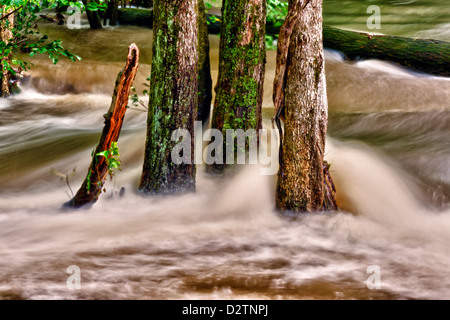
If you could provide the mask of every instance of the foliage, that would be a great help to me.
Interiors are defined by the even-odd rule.
[[[273,29],[278,29],[281,27],[288,12],[288,3],[278,0],[267,0],[267,26],[269,26]],[[274,35],[266,34],[265,43],[266,41],[266,50],[276,50],[277,44],[278,35]]]
[[[277,42],[278,36],[272,35],[266,35],[265,38],[265,42],[266,50],[276,50],[277,48]]]
[[[206,0],[204,1],[206,10],[207,10],[211,9],[213,5],[217,6],[221,5],[221,1],[219,0]]]
[[[108,173],[110,177],[114,182],[114,188],[115,186],[115,176],[116,170],[121,170],[121,162],[119,158],[120,157],[119,150],[118,145],[117,147],[117,142],[113,142],[108,150],[102,151],[94,154],[95,150],[93,150],[91,156],[94,157],[104,157],[107,164],[108,169]],[[86,178],[87,183],[86,188],[89,195],[89,193],[92,185],[91,180],[92,171],[90,169]],[[104,188],[102,185],[100,187]],[[106,193],[105,189],[104,190]]]
[[[271,24],[275,27],[281,27],[287,14],[288,10],[288,4],[289,3],[278,0],[268,0],[267,3],[267,22]]]
[[[108,174],[112,180],[115,174],[115,170],[121,170],[121,162],[119,158],[120,157],[119,150],[118,145],[117,147],[117,142],[112,142],[111,147],[107,150],[100,152],[96,154],[96,157],[102,156],[106,158],[106,161],[108,169]]]
[[[76,6],[83,10],[87,9],[95,11],[104,9],[108,0],[102,0],[98,2],[92,2],[85,6],[80,2],[62,0],[0,0],[0,25],[1,29],[10,31],[11,37],[0,42],[0,51],[1,69],[14,76],[24,70],[29,69],[30,63],[24,60],[20,59],[18,53],[21,51],[28,54],[31,58],[38,54],[47,54],[55,65],[62,56],[74,61],[82,59],[64,48],[60,39],[50,41],[46,35],[41,35],[37,24],[41,18],[39,13],[46,9],[55,9],[61,6]],[[11,24],[8,18],[13,14],[14,16],[14,24]]]
[[[133,94],[134,95],[130,95],[130,99],[134,108],[142,107],[144,111],[148,111],[147,105],[144,101],[144,100],[140,98],[135,87],[131,87]],[[150,84],[151,76],[149,76],[146,80],[147,82],[142,84],[149,89],[144,89],[142,93],[143,98],[144,97],[148,97],[150,93],[149,88],[150,90]]]

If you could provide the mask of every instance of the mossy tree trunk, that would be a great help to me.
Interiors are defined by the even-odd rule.
[[[191,191],[195,191],[195,180],[196,168],[194,162],[194,128],[198,99],[198,5],[197,0],[154,0],[153,52],[147,135],[143,172],[139,188],[143,192],[147,194],[162,194]],[[172,160],[172,151],[179,141],[172,141],[172,133],[177,129],[186,130],[190,133],[191,153],[182,155],[189,160],[180,164]]]
[[[324,67],[324,56],[322,40],[322,0],[290,0],[289,5],[289,13],[280,32],[277,54],[277,64],[276,79],[274,85],[274,102],[276,110],[276,119],[284,119],[284,132],[282,139],[279,170],[276,195],[276,208],[281,211],[308,212],[326,209],[333,209],[334,200],[329,201],[327,195],[327,187],[332,186],[331,178],[328,173],[328,167],[324,161],[325,142],[328,120],[326,86]]]
[[[7,45],[13,36],[11,29],[14,24],[14,14],[5,9],[5,6],[0,6],[3,13],[1,18],[0,25],[0,41]],[[10,84],[11,74],[3,65],[3,60],[11,61],[11,54],[2,55],[0,63],[1,75],[1,97],[8,97],[10,94]]]
[[[212,96],[212,83],[210,61],[209,50],[210,52],[210,47],[208,35],[208,28],[205,10],[205,5],[203,0],[198,0],[198,10],[199,14],[198,21],[198,44],[199,64],[198,87],[198,108],[197,117],[204,125],[208,122],[210,115]]]
[[[91,29],[102,29],[102,24],[100,16],[98,11],[96,11],[86,10],[86,13],[89,23]],[[83,3],[86,7],[89,3],[94,2],[98,2],[95,0],[82,0]]]
[[[212,119],[212,127],[221,131],[224,137],[223,154],[223,164],[217,163],[207,167],[209,172],[221,173],[232,168],[233,164],[226,164],[226,129],[241,129],[245,131],[249,129],[254,129],[258,140],[259,130],[262,126],[262,119],[261,112],[263,96],[263,87],[265,68],[265,46],[266,0],[224,0],[222,4],[222,16],[221,35],[219,53],[219,73]],[[237,147],[233,146],[235,154],[237,154]],[[248,150],[248,140],[245,148]]]

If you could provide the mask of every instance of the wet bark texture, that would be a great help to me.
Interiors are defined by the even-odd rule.
[[[105,120],[105,125],[99,143],[93,153],[93,158],[87,176],[82,185],[74,197],[68,202],[63,205],[67,208],[78,208],[89,205],[93,205],[98,199],[102,191],[108,172],[108,168],[105,156],[95,156],[100,152],[105,151],[110,149],[112,143],[118,141],[128,103],[130,91],[137,72],[139,61],[139,48],[133,43],[129,48],[126,66],[119,74],[117,78],[110,108],[104,116]]]
[[[265,68],[265,39],[266,9],[266,0],[224,0],[222,6],[222,19],[219,55],[219,71],[218,82],[215,89],[216,93],[211,127],[220,130],[226,138],[226,129],[241,129],[245,131],[249,129],[255,129],[257,136],[262,125],[262,119],[261,112],[263,96],[263,87]],[[209,172],[221,173],[232,168],[232,165],[226,165],[226,144],[224,140],[223,151],[223,164],[215,164],[207,167]],[[248,151],[248,141],[245,149]],[[237,151],[235,146],[235,156]]]
[[[14,25],[14,14],[8,11],[3,13],[2,18],[0,25],[0,40],[6,44],[8,44],[9,40],[13,37],[13,35],[9,27]],[[3,63],[0,64],[1,72],[1,97],[8,97],[10,94],[10,82],[11,76],[10,72],[3,67]],[[2,63],[4,58],[9,61],[11,58],[11,53],[7,56],[2,58]],[[4,6],[0,6],[0,8],[4,9]]]
[[[328,116],[327,111],[327,101],[322,38],[322,0],[294,0],[289,3],[289,14],[281,30],[277,56],[277,69],[274,87],[275,119],[284,119],[284,128],[283,141],[280,151],[280,168],[278,176],[276,200],[276,208],[281,211],[304,212],[333,209],[334,197],[334,186],[328,171],[328,166],[324,161],[325,144]]]
[[[100,16],[98,11],[96,11],[86,10],[86,13],[89,23],[91,29],[102,29],[102,24]],[[89,3],[93,2],[96,2],[96,0],[82,0],[83,3],[86,7]]]
[[[198,52],[197,48],[198,36],[198,5],[197,0],[172,0],[168,1],[158,0],[154,2],[154,33],[148,123],[143,172],[139,189],[146,194],[163,194],[194,191],[196,168],[194,162],[194,128],[198,99]],[[171,153],[176,144],[181,141],[171,141],[172,133],[178,129],[188,130],[191,135],[191,155],[182,155],[191,159],[191,164],[175,164],[171,158]]]
[[[197,119],[202,121],[203,124],[208,123],[211,111],[212,93],[212,82],[209,51],[210,51],[210,47],[208,35],[208,27],[206,19],[204,0],[198,0],[198,10],[199,14],[198,21],[198,44],[199,60],[198,64],[199,69],[198,82],[198,102]]]

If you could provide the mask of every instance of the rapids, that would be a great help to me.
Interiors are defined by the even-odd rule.
[[[37,58],[21,94],[0,102],[0,299],[381,299],[450,299],[450,110],[450,79],[415,74],[388,63],[376,61],[347,62],[336,52],[326,52],[326,64],[330,120],[326,154],[337,189],[341,212],[293,217],[280,216],[273,210],[275,177],[260,175],[258,168],[246,167],[230,181],[219,181],[204,174],[201,165],[198,170],[198,193],[174,197],[143,197],[136,191],[142,167],[147,113],[132,108],[128,110],[119,143],[123,170],[117,173],[115,184],[108,180],[107,191],[92,209],[73,213],[62,212],[61,205],[69,199],[70,189],[50,170],[74,174],[70,179],[70,187],[76,192],[87,171],[91,151],[97,143],[103,124],[103,114],[109,106],[115,78],[125,62],[127,47],[132,40],[140,46],[142,53],[141,67],[135,84],[139,92],[150,71],[152,31],[138,27],[122,26],[95,32],[85,29],[69,31],[62,26],[44,25],[42,31],[54,37],[61,37],[68,48],[84,58],[76,63],[62,61],[55,66],[44,58]],[[269,127],[272,113],[271,88],[274,75],[275,51],[268,51],[264,106],[264,126]],[[381,289],[371,291],[367,286],[367,267],[377,265],[381,271]],[[81,290],[69,290],[66,284],[69,275],[66,271],[73,264],[81,269]],[[217,79],[218,37],[211,35],[213,79]],[[111,193],[123,186],[126,191],[123,197],[111,197]]]

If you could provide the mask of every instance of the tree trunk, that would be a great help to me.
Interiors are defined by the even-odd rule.
[[[120,8],[118,11],[118,22],[122,25],[134,25],[146,27],[151,28],[153,27],[153,21],[154,11],[150,10],[131,8]]]
[[[198,5],[197,0],[156,0],[154,4],[154,24],[153,28],[154,36],[148,123],[143,172],[139,189],[146,194],[161,194],[191,191],[195,191],[195,183],[196,167],[194,163],[194,129],[198,99],[198,30]],[[183,150],[183,157],[186,161],[180,163],[172,158],[172,151],[179,141],[172,141],[172,133],[176,130],[186,130],[190,136],[188,150]]]
[[[112,11],[109,24],[111,26],[116,26],[118,21],[118,7],[119,5],[118,0],[114,0],[112,1],[114,4],[112,8]]]
[[[274,88],[275,120],[284,119],[284,133],[280,150],[280,168],[278,176],[276,199],[276,208],[281,211],[308,212],[334,208],[329,208],[334,201],[330,201],[325,197],[327,189],[332,188],[330,192],[334,192],[334,187],[328,172],[328,166],[324,161],[325,140],[328,120],[326,86],[324,67],[324,57],[322,39],[322,0],[291,0],[289,4],[289,12],[280,32],[277,55],[277,67]]]
[[[197,117],[204,125],[209,121],[212,98],[212,83],[210,61],[209,51],[210,47],[208,35],[208,27],[206,19],[204,0],[198,0],[198,10],[199,14],[198,23],[198,45],[199,59],[198,92],[198,108]]]
[[[113,142],[117,142],[120,134],[128,102],[131,87],[135,78],[139,63],[139,48],[133,43],[129,48],[126,66],[118,75],[112,99],[111,105],[108,111],[105,115],[105,125],[98,145],[93,153],[93,158],[86,178],[75,196],[69,202],[65,203],[64,207],[73,208],[79,208],[88,205],[93,205],[98,199],[102,191],[104,183],[107,177],[108,169],[106,158],[102,156],[96,156],[99,152],[109,150]]]
[[[324,46],[331,49],[338,50],[344,53],[349,60],[362,59],[376,59],[390,61],[414,70],[444,77],[450,77],[450,42],[434,40],[418,39],[414,39],[392,36],[372,35],[361,33],[347,31],[329,27],[324,27]]]
[[[98,11],[96,11],[86,10],[86,12],[89,23],[91,29],[102,29],[102,24],[100,16]],[[93,2],[96,2],[96,0],[82,0],[83,3],[86,7],[89,3]]]
[[[263,86],[265,67],[265,35],[266,13],[266,0],[224,0],[222,6],[222,18],[219,60],[219,72],[212,122],[212,128],[220,130],[225,138],[227,129],[255,130],[257,140],[259,136],[259,130],[262,126],[262,119],[261,112],[263,96]],[[223,164],[216,163],[208,167],[209,172],[221,173],[232,168],[233,164],[227,164],[227,151],[226,139],[224,139],[223,150]],[[234,151],[234,157],[237,153],[237,146],[230,146]],[[245,148],[248,150],[249,145],[247,140]]]
[[[105,14],[104,21],[104,25],[108,24],[107,23],[108,18],[109,20],[109,25],[111,26],[115,26],[117,25],[118,17],[118,12],[119,0],[110,0],[107,5],[107,8]]]
[[[0,22],[0,39],[6,46],[9,42],[9,41],[13,36],[11,29],[14,25],[14,13],[10,14],[10,11],[6,10],[3,14],[2,19]],[[11,54],[3,56],[2,54],[0,63],[1,62],[0,66],[1,72],[1,97],[6,97],[10,96],[10,86],[11,74],[3,65],[3,60],[10,62],[11,58]],[[4,11],[6,6],[0,6]]]

